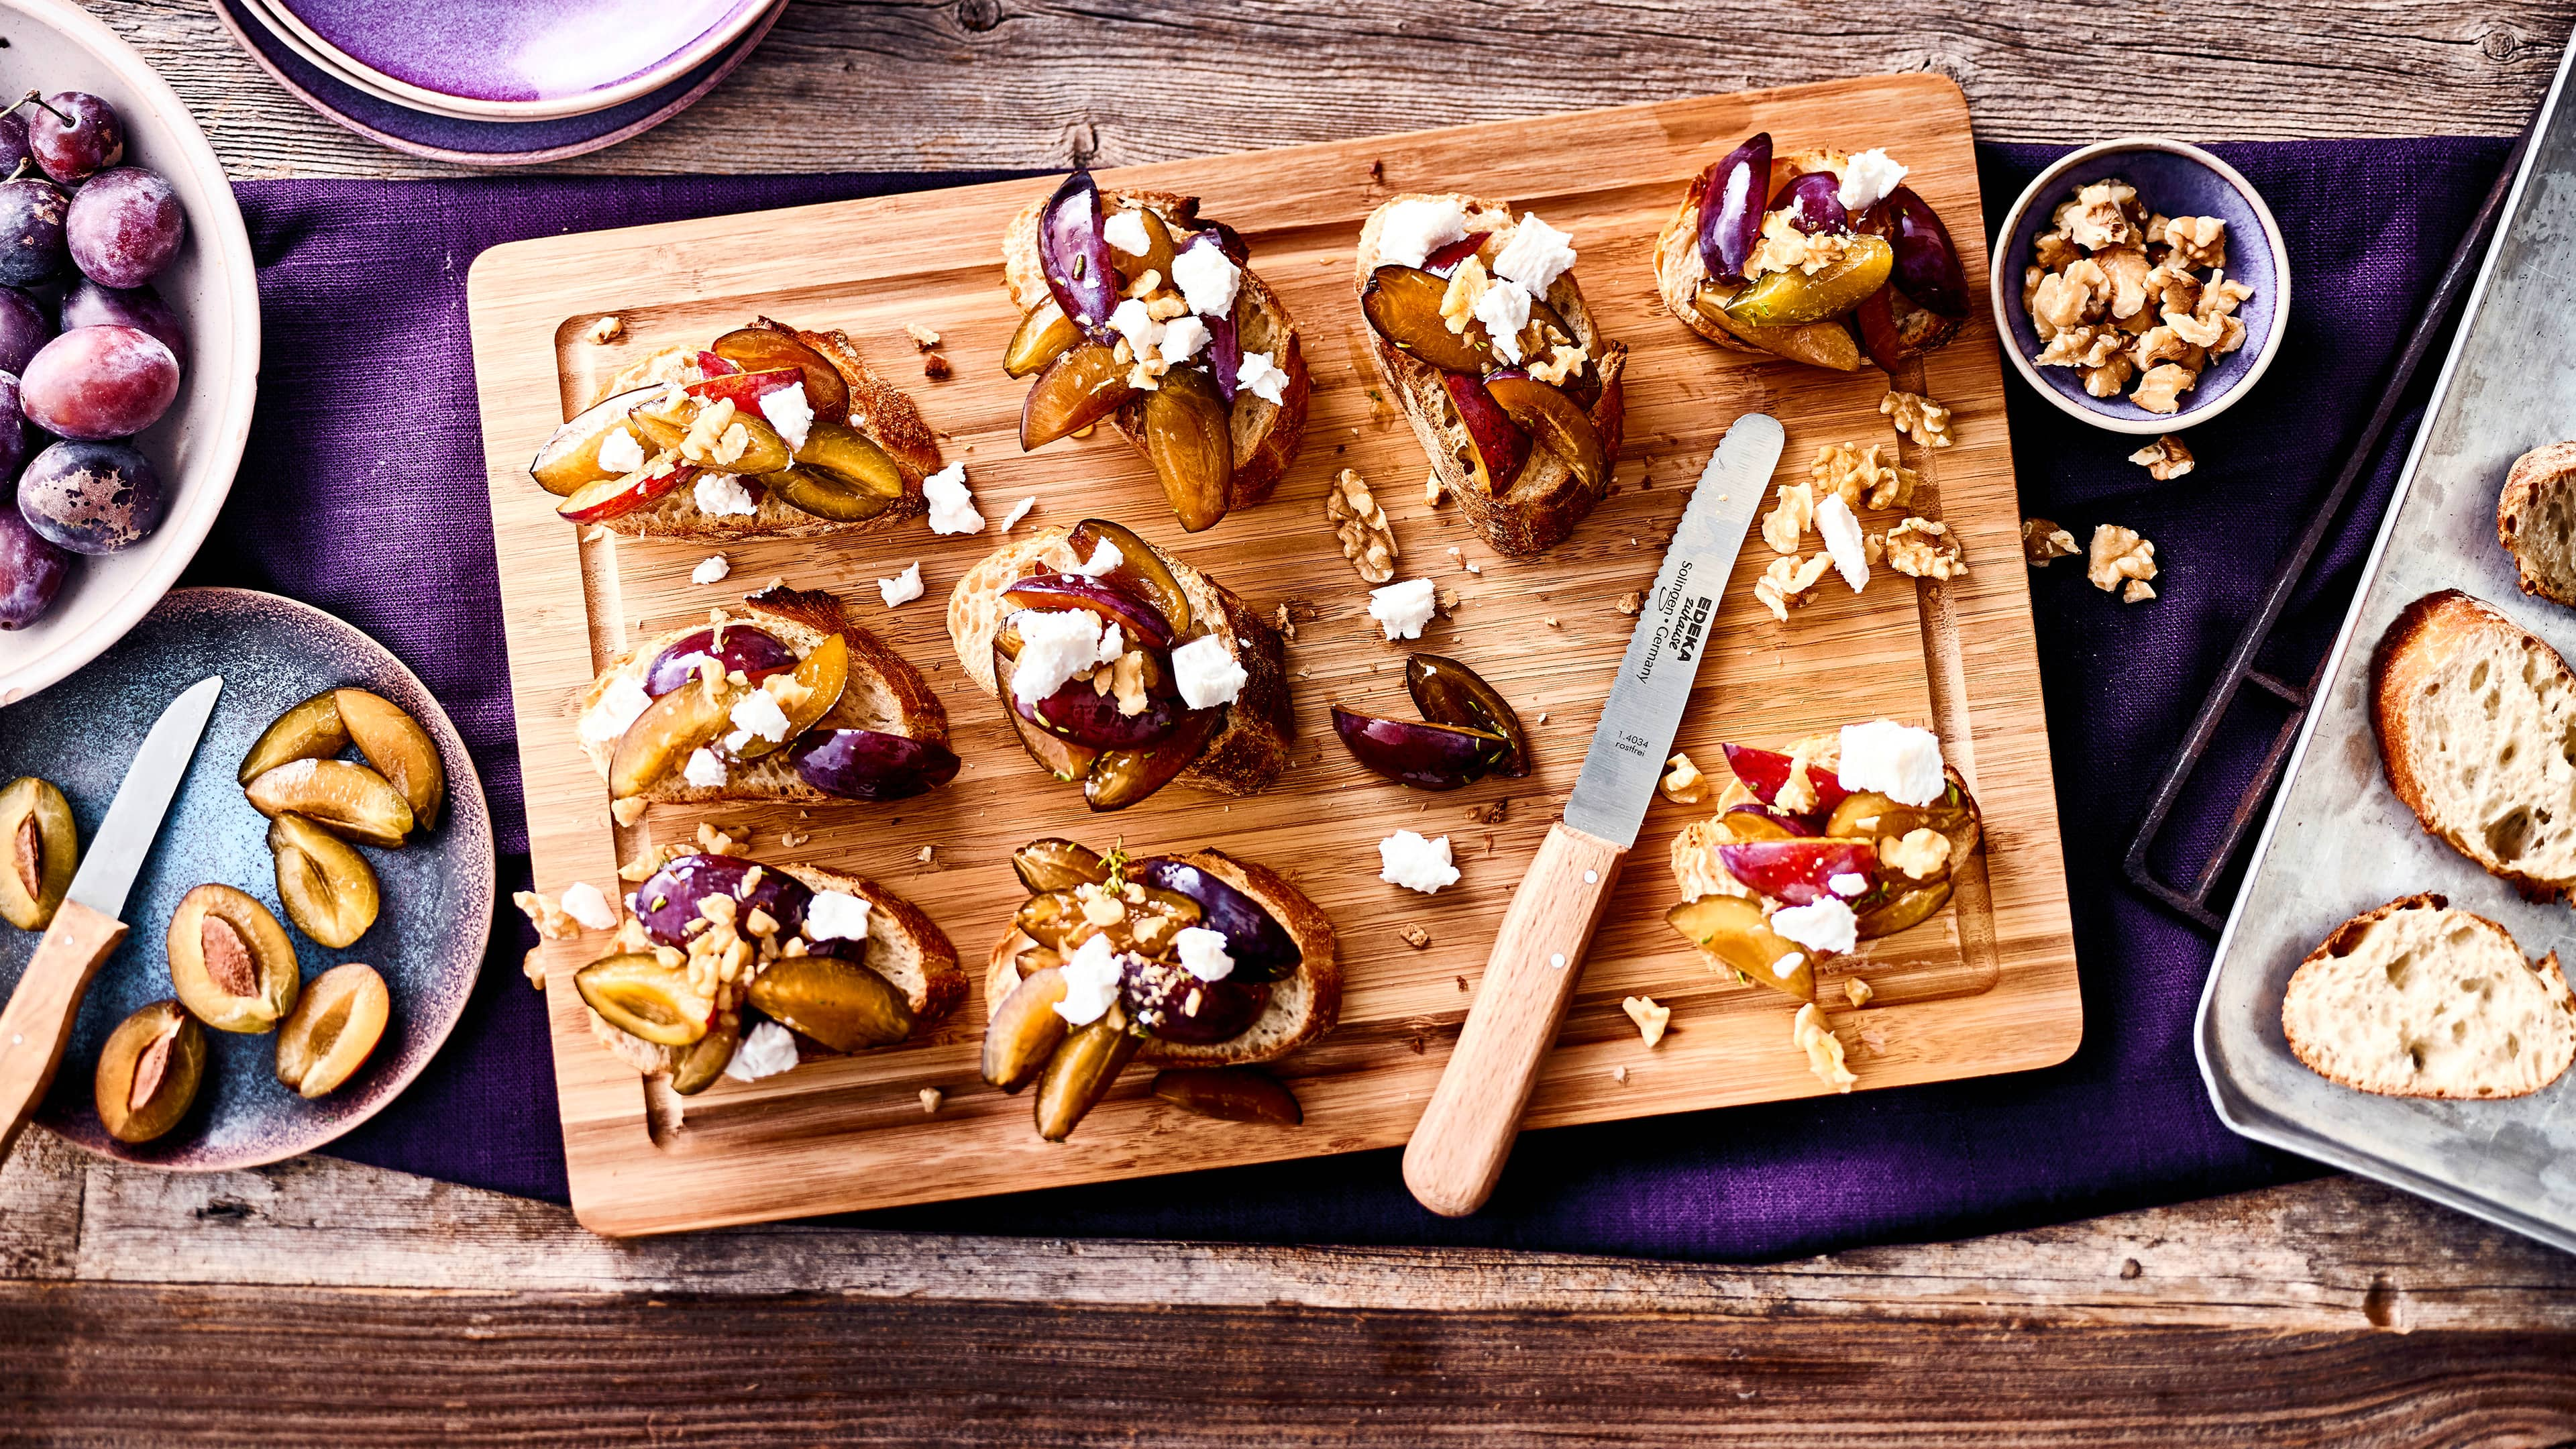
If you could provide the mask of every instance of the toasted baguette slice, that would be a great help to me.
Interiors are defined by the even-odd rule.
[[[1247,264],[1243,269],[1234,314],[1242,351],[1269,355],[1286,376],[1279,404],[1240,390],[1229,408],[1234,461],[1228,508],[1250,507],[1266,499],[1284,474],[1303,436],[1312,385],[1296,326],[1278,297]],[[1038,250],[1038,222],[1048,197],[1040,196],[1013,219],[1004,236],[1005,286],[1024,317],[1052,300]],[[1195,197],[1160,191],[1116,191],[1101,189],[1102,204],[1109,213],[1131,206],[1154,211],[1177,237],[1204,227]],[[1130,399],[1112,418],[1113,425],[1141,455],[1145,453],[1142,396]]]
[[[952,943],[930,918],[914,904],[873,879],[802,865],[777,867],[817,892],[831,890],[858,896],[870,904],[865,964],[902,992],[915,1017],[915,1038],[954,1012],[966,999],[968,980]],[[648,1042],[609,1023],[594,1010],[584,1008],[594,1039],[645,1076],[670,1076],[687,1049]],[[806,1057],[838,1054],[800,1037],[800,1049]],[[627,944],[642,948],[642,936],[630,917],[624,929],[631,938]]]
[[[1187,595],[1194,617],[1220,638],[1249,677],[1197,761],[1175,778],[1220,794],[1242,796],[1259,792],[1285,768],[1294,734],[1283,643],[1276,629],[1237,596],[1187,564],[1156,548],[1155,554]],[[1000,597],[1032,561],[1046,560],[1053,568],[1069,568],[1075,561],[1066,540],[1071,530],[1060,526],[1044,529],[1000,549],[975,565],[956,585],[948,605],[947,628],[968,676],[1007,712],[1010,704],[1000,699],[992,664],[992,642],[1008,613]]]
[[[2553,649],[2486,604],[2458,591],[2442,591],[2414,601],[2392,622],[2374,657],[2373,717],[2389,782],[2425,827],[2489,872],[2542,899],[2576,888],[2576,769],[2563,742],[2576,737],[2576,677]]]
[[[1329,1032],[1337,1022],[1343,985],[1331,923],[1311,900],[1284,879],[1261,865],[1237,860],[1218,851],[1205,849],[1174,856],[1205,871],[1257,901],[1288,933],[1301,950],[1301,965],[1292,976],[1271,985],[1265,1012],[1246,1031],[1226,1041],[1210,1044],[1185,1044],[1145,1038],[1136,1060],[1162,1066],[1230,1066],[1273,1062]],[[984,984],[989,1020],[1022,978],[1021,958],[1040,947],[1039,941],[1014,928],[994,948]]]
[[[2576,606],[2576,440],[2549,444],[2525,453],[2513,463],[2497,502],[2497,530],[2500,543],[2516,562],[2521,591],[2564,605]]]
[[[818,723],[818,728],[860,728],[944,744],[949,736],[946,711],[921,674],[881,640],[855,622],[854,611],[837,595],[772,586],[745,598],[743,608],[725,611],[729,622],[753,625],[773,635],[801,658],[834,632],[843,636],[850,655],[849,678],[841,700]],[[646,788],[640,798],[655,802],[767,801],[805,803],[839,800],[805,783],[783,749],[731,767],[724,786],[693,787],[676,773]],[[638,680],[666,647],[703,626],[697,625],[650,639],[619,656],[596,678],[583,700],[576,720],[588,718],[620,677]],[[603,779],[607,778],[618,740],[614,735],[581,737],[582,748]]]
[[[617,535],[721,542],[747,538],[798,538],[880,532],[927,514],[922,481],[943,466],[936,439],[910,397],[881,379],[865,362],[855,342],[844,331],[805,332],[763,317],[754,325],[795,337],[823,357],[842,375],[850,394],[850,425],[879,445],[891,457],[903,479],[904,496],[868,519],[840,522],[811,515],[763,490],[755,514],[710,515],[696,506],[692,487],[679,487],[650,505],[603,522]],[[593,404],[622,392],[657,383],[692,380],[696,375],[694,349],[668,348],[636,360],[603,387]]]
[[[1472,525],[1499,551],[1513,555],[1535,554],[1562,541],[1608,493],[1608,473],[1594,486],[1585,486],[1564,457],[1534,437],[1529,462],[1501,497],[1492,496],[1478,483],[1469,436],[1437,368],[1406,353],[1362,323],[1380,379],[1404,411],[1434,471]],[[1615,469],[1623,436],[1625,344],[1604,339],[1570,269],[1552,284],[1545,301],[1563,317],[1599,370],[1602,388],[1589,416]],[[1364,291],[1381,259],[1380,240],[1389,208],[1407,200],[1454,200],[1466,211],[1468,232],[1491,232],[1490,249],[1503,248],[1515,223],[1509,202],[1456,194],[1447,197],[1409,194],[1389,198],[1365,222],[1357,250],[1355,285]]]
[[[2502,925],[2454,908],[2439,894],[2419,894],[2393,902],[2345,922],[2295,969],[2282,1002],[2282,1027],[2293,1052],[2311,1069],[2344,1086],[2388,1096],[2464,1099],[2516,1098],[2545,1088],[2576,1062],[2576,1001],[2554,953],[2530,963]]]
[[[1841,338],[1808,336],[1808,329],[1789,327],[1758,329],[1758,334],[1777,340],[1777,349],[1758,346],[1707,317],[1694,305],[1700,286],[1710,275],[1698,247],[1700,218],[1696,175],[1657,238],[1653,267],[1659,296],[1670,313],[1697,334],[1727,350],[1759,356],[1774,356],[1840,371],[1858,371],[1864,360],[1861,349],[1844,334]],[[1802,151],[1776,155],[1767,185],[1775,188],[1798,175],[1813,171],[1830,171],[1839,175],[1847,158],[1840,152]]]

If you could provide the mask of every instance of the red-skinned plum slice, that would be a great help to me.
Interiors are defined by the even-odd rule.
[[[1489,497],[1501,498],[1518,478],[1527,463],[1531,448],[1530,436],[1508,414],[1479,377],[1454,372],[1444,374],[1443,383],[1470,439],[1477,482]]]
[[[1806,905],[1822,899],[1853,900],[1830,889],[1833,876],[1858,875],[1866,882],[1875,878],[1876,848],[1862,841],[1813,838],[1757,841],[1719,846],[1720,863],[1740,882],[1759,893],[1793,905]]]
[[[1864,214],[1863,227],[1887,239],[1895,251],[1892,283],[1920,307],[1951,320],[1964,320],[1971,310],[1964,270],[1953,241],[1937,213],[1913,189],[1900,185]]]
[[[577,489],[557,510],[560,517],[575,523],[599,522],[633,512],[657,500],[696,478],[698,467],[666,459],[628,476],[605,478]]]
[[[1104,540],[1117,546],[1122,562],[1098,578],[1102,582],[1127,591],[1153,605],[1168,627],[1169,635],[1175,641],[1192,630],[1192,615],[1187,595],[1161,559],[1137,534],[1120,524],[1092,517],[1077,524],[1066,540],[1074,555],[1086,561],[1096,557],[1099,546]]]
[[[1747,803],[1731,807],[1724,813],[1723,823],[1741,841],[1780,840],[1810,837],[1816,833],[1795,817],[1775,811],[1763,805]]]
[[[742,372],[743,368],[739,364],[709,349],[700,349],[696,355],[697,364],[702,378],[723,376]]]
[[[689,923],[701,917],[703,900],[717,893],[733,898],[741,908],[757,908],[778,922],[782,932],[791,936],[800,930],[813,895],[809,888],[792,876],[773,867],[761,867],[760,879],[746,892],[742,883],[757,863],[741,857],[692,853],[670,860],[636,889],[630,900],[635,915],[649,937],[660,944],[686,949],[690,939]]]
[[[1038,227],[1038,248],[1042,272],[1061,310],[1086,331],[1104,324],[1117,304],[1118,283],[1114,257],[1104,234],[1105,217],[1099,189],[1088,170],[1077,170],[1066,179],[1041,210]]]
[[[613,433],[623,433],[642,448],[645,440],[629,421],[632,411],[661,392],[656,386],[620,392],[588,408],[558,428],[531,462],[530,475],[549,492],[568,497],[591,485],[620,475],[607,471],[598,461],[601,448]]]
[[[739,670],[751,684],[797,667],[797,656],[775,637],[756,627],[730,623],[723,628],[720,642],[713,628],[697,630],[673,642],[657,655],[644,672],[647,697],[658,698],[697,681],[697,656],[716,658],[727,675]]]
[[[1793,179],[1772,197],[1768,210],[1786,210],[1789,225],[1808,235],[1851,230],[1851,216],[1839,199],[1840,180],[1830,172],[1807,172]]]
[[[1226,714],[1223,706],[1185,712],[1170,737],[1155,745],[1141,750],[1101,750],[1084,777],[1086,803],[1097,813],[1123,809],[1152,795],[1195,762]]]
[[[1031,708],[1012,699],[1012,709],[1033,717],[1040,726],[1079,745],[1097,749],[1144,749],[1172,735],[1185,709],[1172,684],[1167,661],[1156,660],[1148,669],[1148,699],[1144,709],[1132,715],[1122,713],[1115,693],[1101,693],[1086,679],[1073,679]]]
[[[811,731],[794,745],[791,756],[801,779],[814,788],[844,798],[874,801],[900,800],[921,794],[953,780],[960,767],[959,759],[945,744],[865,729],[831,729]]]
[[[738,410],[760,417],[759,400],[767,394],[801,382],[804,374],[794,368],[763,368],[757,371],[739,371],[707,377],[685,386],[685,393],[708,403],[723,400],[732,402]]]
[[[833,422],[844,422],[849,414],[848,384],[840,372],[817,351],[787,332],[761,327],[734,330],[716,339],[711,350],[748,373],[791,367],[802,374],[808,402],[816,419]]]
[[[1130,954],[1122,959],[1121,995],[1138,1027],[1153,1038],[1185,1044],[1204,1045],[1231,1040],[1257,1021],[1268,1003],[1269,987],[1231,975],[1214,982],[1202,981],[1178,964]]]
[[[1391,264],[1375,268],[1361,295],[1363,313],[1373,330],[1388,343],[1444,373],[1481,374],[1491,363],[1488,338],[1480,323],[1470,323],[1464,336],[1450,331],[1440,311],[1449,283],[1421,269]]]
[[[1793,757],[1788,754],[1728,743],[1724,749],[1731,772],[1767,806],[1774,802],[1780,789],[1786,782]],[[1831,812],[1847,793],[1840,784],[1834,771],[1811,765],[1805,773],[1817,797],[1817,805],[1809,814],[1819,818]]]
[[[1056,611],[1075,609],[1087,610],[1120,625],[1128,641],[1168,649],[1176,641],[1168,624],[1153,605],[1101,579],[1069,574],[1038,574],[1020,579],[1003,593],[1005,608]]]
[[[1598,487],[1605,481],[1613,464],[1590,417],[1566,392],[1515,368],[1491,374],[1485,381],[1488,393],[1515,425],[1563,458],[1586,487]]]
[[[1702,174],[1699,183],[1699,250],[1708,273],[1721,283],[1740,285],[1747,281],[1742,268],[1759,241],[1764,200],[1768,192],[1772,157],[1772,139],[1767,132],[1757,134]]]
[[[1421,269],[1444,279],[1452,276],[1468,257],[1477,254],[1491,234],[1487,232],[1472,232],[1460,239],[1437,248],[1425,256]]]
[[[1127,879],[1184,896],[1201,905],[1204,925],[1227,936],[1227,952],[1236,964],[1231,979],[1269,983],[1293,975],[1303,957],[1294,939],[1259,902],[1214,875],[1187,861],[1158,856],[1129,864]]]
[[[1526,776],[1531,768],[1527,732],[1509,702],[1488,683],[1456,659],[1419,652],[1409,658],[1406,671],[1407,688],[1417,708],[1429,722],[1499,735],[1505,747],[1492,761],[1491,773],[1513,778]]]
[[[1444,791],[1463,787],[1491,772],[1494,758],[1510,749],[1507,741],[1499,734],[1447,725],[1398,720],[1362,715],[1337,705],[1331,710],[1335,731],[1356,760],[1375,773],[1423,790]]]

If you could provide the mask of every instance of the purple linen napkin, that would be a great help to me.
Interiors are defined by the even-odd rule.
[[[1526,1135],[1492,1205],[1475,1219],[1439,1220],[1410,1202],[1390,1151],[875,1213],[871,1225],[953,1231],[1394,1244],[1478,1244],[1708,1259],[1773,1258],[1887,1240],[1965,1235],[2258,1186],[2318,1170],[2234,1137],[2212,1115],[2193,1060],[2189,1026],[2213,942],[2128,889],[2118,863],[2147,791],[2365,412],[2407,326],[2508,148],[2500,140],[2228,144],[2217,148],[2262,190],[2287,230],[2298,292],[2283,348],[2266,380],[2229,414],[2189,434],[2200,468],[2175,484],[2155,484],[2124,456],[2135,445],[2064,418],[2013,379],[2006,383],[2024,507],[2086,535],[2097,521],[2134,527],[2158,544],[2160,599],[2132,607],[2093,590],[2070,563],[2034,575],[2034,608],[2085,999],[2086,1042],[2063,1067],[2011,1076]],[[407,661],[447,704],[480,764],[500,834],[503,896],[526,883],[526,848],[465,312],[465,273],[480,250],[506,240],[944,185],[986,177],[854,175],[804,178],[478,179],[421,183],[247,182],[238,188],[261,268],[266,369],[250,446],[233,498],[187,581],[258,586],[312,602],[371,632]],[[356,1160],[557,1201],[565,1190],[541,1000],[518,974],[524,931],[505,906],[474,1004],[447,1049],[402,1099],[335,1149]],[[2281,673],[2303,678],[2340,615],[2413,424],[2411,414],[2295,614]],[[2173,832],[2184,855],[2215,832],[2278,717],[2244,706]],[[1979,158],[1990,223],[2059,148],[1985,145]]]

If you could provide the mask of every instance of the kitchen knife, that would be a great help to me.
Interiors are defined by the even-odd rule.
[[[65,897],[0,1016],[0,1161],[5,1158],[46,1093],[78,1017],[84,994],[96,971],[128,934],[122,916],[128,893],[151,850],[169,806],[187,772],[224,684],[220,676],[209,676],[178,696],[152,726],[83,856]]]
[[[1776,419],[1754,412],[1731,426],[1695,487],[1643,608],[1561,821],[1552,826],[1513,896],[1458,1042],[1404,1156],[1404,1180],[1422,1205],[1450,1217],[1472,1213],[1484,1204],[1496,1183],[1545,1056],[1557,1035],[1592,935],[1658,785],[1713,624],[1716,607],[1784,447],[1784,432]]]

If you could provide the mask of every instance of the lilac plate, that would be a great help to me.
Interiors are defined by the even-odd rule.
[[[745,59],[775,23],[779,8],[768,9],[734,44],[649,95],[585,115],[555,120],[516,122],[469,120],[420,111],[369,93],[311,64],[251,14],[239,0],[216,0],[216,14],[239,45],[279,83],[322,115],[357,134],[401,152],[447,163],[492,166],[544,164],[595,151],[638,135],[692,105]]]
[[[563,118],[606,108],[648,94],[729,46],[767,10],[769,0],[517,0],[444,0],[433,6],[410,0],[269,0],[268,12],[333,64],[410,102],[469,117],[514,121]]]
[[[415,675],[371,637],[302,603],[247,589],[175,589],[114,647],[45,693],[0,711],[0,781],[29,773],[52,781],[67,795],[86,848],[145,733],[172,696],[211,673],[224,677],[224,693],[123,912],[132,931],[94,979],[39,1122],[84,1148],[120,1159],[173,1170],[225,1170],[260,1165],[321,1147],[375,1114],[417,1076],[448,1037],[471,995],[492,923],[496,887],[490,818],[475,769],[450,721]],[[94,1111],[92,1079],[107,1034],[138,1007],[173,996],[164,938],[178,900],[199,883],[222,882],[251,893],[283,921],[264,821],[245,799],[236,771],[255,739],[285,708],[340,684],[366,686],[413,714],[435,742],[447,773],[448,805],[438,829],[398,850],[362,849],[383,888],[379,920],[348,950],[326,950],[289,926],[306,981],[344,960],[371,964],[387,981],[392,1008],[382,1041],[353,1078],[336,1092],[308,1102],[275,1079],[276,1035],[207,1031],[206,1071],[195,1106],[175,1130],[152,1143],[125,1144],[108,1136]],[[15,985],[40,936],[0,925],[0,997]]]
[[[2072,416],[2113,431],[2145,436],[2177,431],[2215,416],[2248,390],[2267,368],[2284,335],[2291,285],[2287,253],[2276,219],[2249,181],[2219,158],[2187,143],[2131,137],[2078,149],[2039,175],[2016,201],[2001,228],[1990,272],[1992,306],[2016,370],[2044,397]],[[2245,344],[2204,371],[2193,388],[2181,394],[2177,414],[2152,414],[2122,396],[2105,399],[2087,394],[2075,369],[2034,363],[2043,346],[2022,303],[2022,283],[2037,237],[2048,229],[2056,209],[2086,184],[2113,177],[2131,182],[2148,208],[2168,216],[2214,216],[2227,222],[2225,275],[2254,288],[2237,313],[2248,332]]]

